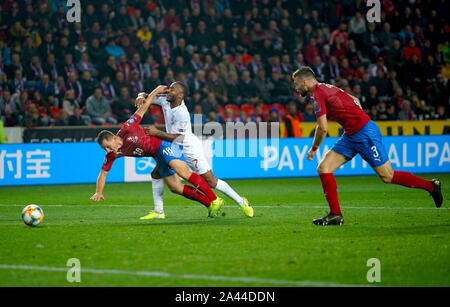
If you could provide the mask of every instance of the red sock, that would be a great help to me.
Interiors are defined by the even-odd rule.
[[[199,175],[195,173],[192,173],[188,180],[193,185],[202,192],[208,197],[210,201],[214,201],[217,197],[204,179],[204,178]]]
[[[433,192],[434,190],[434,185],[429,181],[425,179],[416,176],[411,173],[402,171],[394,171],[394,175],[392,179],[391,183],[401,185],[412,188],[419,188],[425,190],[429,192]]]
[[[207,207],[211,206],[210,205],[210,200],[204,194],[200,193],[193,188],[193,187],[186,185],[184,185],[183,194],[183,196],[189,199],[200,202],[201,203]]]
[[[323,190],[329,205],[331,214],[341,214],[340,206],[338,200],[337,186],[336,181],[333,174],[331,173],[321,173],[323,174],[319,174],[322,184]]]

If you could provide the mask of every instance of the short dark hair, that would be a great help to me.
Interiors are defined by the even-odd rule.
[[[113,133],[107,130],[103,130],[98,134],[97,139],[97,141],[100,146],[101,146],[104,140],[110,140],[114,135]]]
[[[292,79],[294,79],[298,77],[302,79],[309,79],[311,78],[316,79],[316,77],[314,71],[308,66],[302,66],[294,72],[292,76]]]
[[[181,91],[183,95],[183,99],[187,97],[188,95],[189,90],[187,86],[181,82],[177,81],[174,83],[179,86]]]

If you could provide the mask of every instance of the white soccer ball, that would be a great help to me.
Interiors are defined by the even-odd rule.
[[[22,214],[22,219],[25,224],[32,227],[39,225],[42,221],[44,217],[44,213],[42,209],[38,206],[34,204],[30,204],[23,209]]]

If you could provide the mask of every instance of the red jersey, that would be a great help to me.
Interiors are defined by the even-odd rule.
[[[313,106],[315,110],[316,117],[328,114],[330,120],[333,120],[337,122],[343,127],[344,131],[347,135],[351,135],[355,133],[365,126],[370,119],[370,118],[354,100],[350,95],[346,93],[341,89],[335,86],[323,83],[318,83],[311,93],[311,98]]]
[[[123,124],[117,135],[118,136],[123,139],[123,144],[118,153],[117,154],[112,152],[106,154],[105,160],[102,167],[105,172],[110,170],[115,159],[123,156],[140,157],[157,157],[162,140],[160,138],[152,136],[147,136],[144,129],[138,125],[142,119],[139,115],[134,114],[134,115],[130,117],[128,121]]]

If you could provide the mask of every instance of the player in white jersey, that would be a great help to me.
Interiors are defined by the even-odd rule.
[[[235,201],[246,216],[252,217],[254,213],[246,198],[242,197],[238,194],[224,181],[215,177],[207,160],[204,153],[202,143],[198,137],[192,133],[191,120],[189,112],[184,102],[184,99],[187,93],[187,87],[179,82],[174,82],[168,89],[167,95],[155,98],[152,104],[161,105],[165,120],[166,132],[161,131],[152,125],[145,130],[148,135],[156,136],[162,139],[167,140],[182,146],[183,154],[187,163],[193,171],[204,178],[212,188],[219,190]],[[163,195],[164,183],[155,169],[152,173],[152,186],[154,202],[154,210],[140,219],[146,219],[165,218],[163,206]],[[137,103],[147,96],[145,93],[140,93],[137,99]]]

